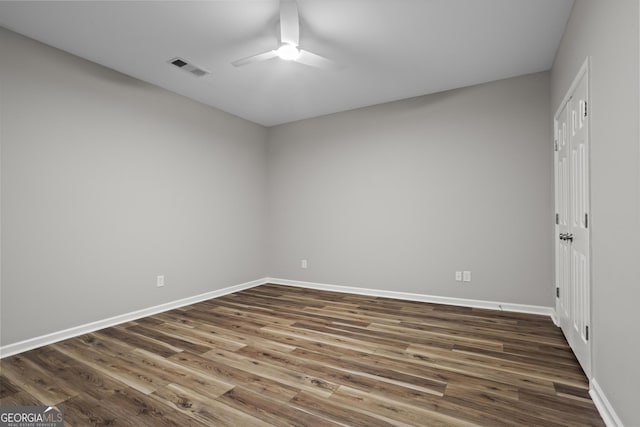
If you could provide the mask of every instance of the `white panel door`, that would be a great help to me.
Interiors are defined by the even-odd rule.
[[[571,213],[570,192],[570,161],[569,148],[570,133],[569,106],[567,103],[557,118],[557,137],[556,142],[557,146],[556,163],[556,208],[557,215],[556,236],[557,240],[556,249],[557,304],[556,310],[559,322],[563,330],[570,330],[570,294],[571,268],[570,241],[558,237],[568,235],[570,230],[569,223]]]
[[[589,128],[588,73],[586,63],[573,84],[567,101],[556,116],[556,154],[555,158],[556,222],[556,273],[557,291],[556,310],[559,322],[565,336],[587,376],[591,376],[591,354],[589,338],[590,318],[590,278],[589,157]]]
[[[571,124],[570,151],[571,158],[570,169],[570,196],[571,206],[569,239],[571,254],[571,342],[572,348],[586,373],[590,374],[589,328],[590,312],[590,238],[588,226],[589,218],[589,138],[587,102],[588,95],[587,74],[585,73],[580,79],[569,103]]]

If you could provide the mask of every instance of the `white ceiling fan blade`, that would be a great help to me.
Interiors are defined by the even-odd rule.
[[[290,45],[298,46],[299,42],[299,22],[298,9],[295,0],[281,0],[280,5],[280,32],[281,30],[280,39],[281,43],[292,44]]]
[[[234,61],[232,64],[233,66],[237,67],[257,62],[269,60],[278,57],[277,53],[273,50],[265,52]]]
[[[300,49],[300,56],[296,60],[297,62],[313,67],[325,69],[336,70],[343,68],[341,65],[331,60],[319,55],[310,52],[302,49]]]

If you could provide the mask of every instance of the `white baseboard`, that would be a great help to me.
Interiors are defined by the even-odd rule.
[[[595,379],[590,380],[590,388],[589,393],[594,403],[607,427],[625,427],[618,416],[601,388]]]
[[[532,314],[545,315],[553,318],[554,311],[552,307],[528,305],[480,300],[447,297],[391,291],[336,285],[325,284],[276,278],[266,278],[268,283],[339,292],[398,299],[459,306],[489,309]]]
[[[256,280],[197,295],[124,314],[74,327],[0,347],[0,359],[3,358],[67,339],[123,323],[203,301],[247,289],[267,283],[265,278]]]
[[[218,297],[268,283],[331,291],[383,297],[414,301],[507,311],[543,315],[554,317],[554,308],[548,307],[466,299],[418,294],[344,286],[274,278],[263,278],[252,281],[151,307],[78,326],[0,347],[0,359],[77,336],[181,307]]]

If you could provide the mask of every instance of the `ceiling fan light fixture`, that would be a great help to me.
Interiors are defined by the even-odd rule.
[[[295,60],[299,58],[301,53],[299,49],[294,45],[285,43],[280,46],[276,51],[276,53],[280,59],[291,61],[289,60]]]

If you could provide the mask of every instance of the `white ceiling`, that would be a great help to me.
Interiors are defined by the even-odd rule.
[[[216,1],[62,2],[0,2],[0,25],[55,47],[263,125],[268,126],[322,115],[550,69],[574,0],[299,0],[301,47],[334,60],[345,66],[340,70],[321,70],[277,59],[236,68],[230,64],[234,60],[277,47],[278,0],[220,0]],[[181,57],[212,73],[199,79],[167,63],[173,57]]]

